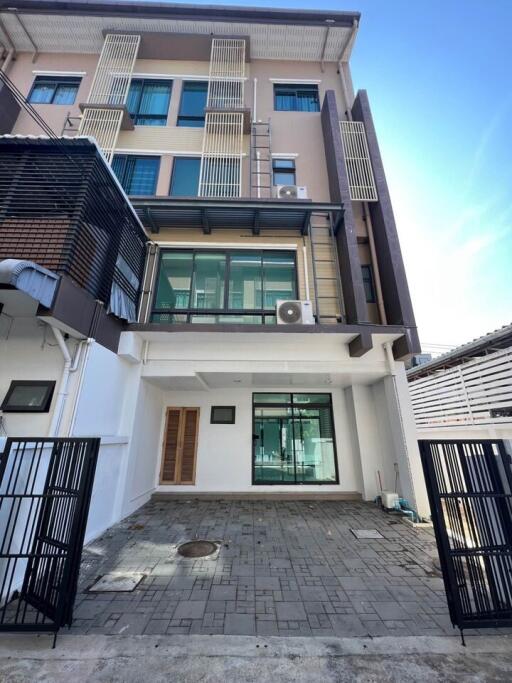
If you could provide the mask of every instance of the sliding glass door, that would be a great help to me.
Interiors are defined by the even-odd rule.
[[[302,484],[337,483],[338,479],[331,399],[330,394],[257,393],[253,397],[253,484]]]

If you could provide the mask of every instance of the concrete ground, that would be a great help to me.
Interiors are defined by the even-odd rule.
[[[80,681],[138,683],[144,681],[155,683],[177,680],[181,683],[211,682],[234,683],[265,683],[269,682],[320,683],[354,681],[388,683],[455,682],[510,681],[512,677],[512,638],[508,636],[467,636],[467,648],[462,647],[458,637],[345,638],[333,638],[218,636],[75,636],[64,633],[59,636],[56,649],[51,650],[51,636],[24,636],[8,634],[0,640],[0,680],[11,683]]]
[[[443,582],[432,566],[437,551],[432,530],[417,529],[367,503],[341,501],[197,500],[152,501],[84,549],[72,634],[175,635],[181,634],[224,635],[367,637],[454,634],[447,612]],[[87,589],[101,576],[109,572],[141,572],[145,577],[133,592],[90,593]],[[220,542],[220,551],[211,558],[189,560],[176,555],[176,544],[197,538]],[[357,539],[350,529],[378,530],[382,539]]]

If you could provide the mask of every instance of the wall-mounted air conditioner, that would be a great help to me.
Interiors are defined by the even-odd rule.
[[[274,188],[274,196],[279,199],[308,199],[307,187],[303,186],[289,185],[275,185]]]
[[[315,324],[313,312],[311,301],[290,300],[278,300],[276,303],[276,310],[277,324],[287,325],[288,324]]]

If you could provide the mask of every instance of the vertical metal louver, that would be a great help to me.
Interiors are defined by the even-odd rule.
[[[351,199],[355,201],[378,201],[378,197],[369,152],[364,124],[358,121],[341,121],[340,124],[344,156],[349,184]]]
[[[83,114],[79,129],[79,135],[87,135],[95,138],[110,163],[112,160],[122,122],[133,70],[140,43],[140,35],[107,34],[100,56],[87,102],[88,106],[84,107]]]
[[[244,116],[243,110],[244,102],[245,62],[245,40],[235,39],[212,39],[209,79],[199,185],[199,195],[209,197],[237,197],[241,196]]]

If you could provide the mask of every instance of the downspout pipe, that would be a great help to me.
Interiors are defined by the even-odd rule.
[[[72,360],[70,353],[60,329],[50,325],[53,333],[64,359],[64,366],[61,375],[58,392],[51,422],[48,433],[48,437],[57,437],[59,433],[65,406],[68,394],[69,376],[77,370],[83,346],[83,342],[80,343],[75,354],[74,360]]]
[[[7,54],[0,68],[0,71],[7,73],[11,62],[15,58],[16,54],[15,46],[2,20],[0,18],[0,30],[5,37],[8,44]]]

